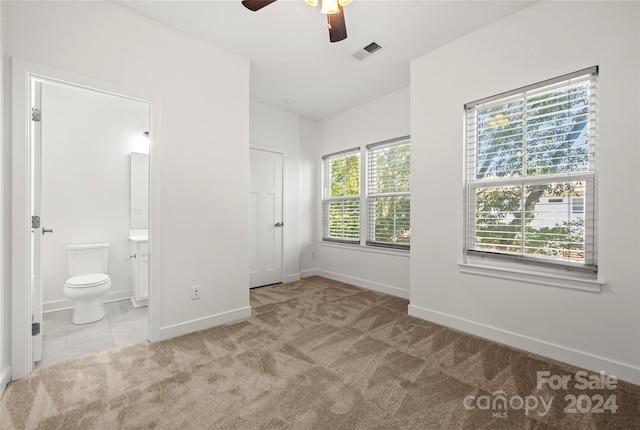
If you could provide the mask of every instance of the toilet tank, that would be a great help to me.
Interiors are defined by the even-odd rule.
[[[95,244],[67,245],[68,263],[68,269],[70,277],[88,274],[99,273],[107,274],[108,266],[108,259],[109,243],[99,243]]]

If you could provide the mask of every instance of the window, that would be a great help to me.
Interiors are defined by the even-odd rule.
[[[322,198],[323,216],[323,240],[371,246],[408,249],[410,244],[410,136],[403,137],[367,145],[366,150],[357,148],[323,156],[323,194]]]
[[[584,211],[584,198],[580,197],[574,197],[573,200],[572,205],[573,203],[572,212],[575,214],[582,214]]]
[[[368,197],[368,226],[367,245],[403,248],[409,248],[410,240],[410,141],[406,137],[367,146],[368,160],[367,185]]]
[[[351,150],[329,155],[323,157],[323,240],[353,243],[359,243],[360,239],[360,147]]]
[[[596,231],[597,222],[596,201],[596,88],[598,69],[594,67],[514,91],[466,104],[466,189],[467,201],[466,254],[471,258],[550,266],[593,275],[597,272]]]

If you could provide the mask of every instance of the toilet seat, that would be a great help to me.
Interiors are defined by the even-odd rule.
[[[93,287],[97,286],[102,285],[110,281],[108,274],[98,273],[94,274],[81,275],[70,278],[66,281],[66,286],[70,288],[82,288]]]

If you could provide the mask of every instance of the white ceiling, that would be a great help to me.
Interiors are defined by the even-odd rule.
[[[498,1],[355,0],[344,9],[348,38],[342,42],[330,43],[326,26],[326,16],[320,13],[320,6],[313,8],[307,5],[304,0],[280,0],[256,12],[248,11],[239,0],[212,0],[208,1],[120,1],[122,5],[145,16],[185,32],[249,59],[251,64],[251,99],[296,113],[315,121],[331,116],[409,85],[410,61],[451,41],[530,5],[533,1]],[[356,61],[351,55],[374,40],[384,48],[361,62]],[[283,99],[293,99],[293,103],[286,103]]]

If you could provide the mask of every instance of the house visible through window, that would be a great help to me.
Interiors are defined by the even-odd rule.
[[[596,207],[596,87],[598,68],[585,70],[466,105],[466,175],[467,213],[466,252],[469,257],[552,266],[561,265],[563,270],[574,270],[594,274],[597,270],[596,233],[597,218]]]
[[[323,240],[375,246],[409,249],[410,240],[410,143],[409,136],[368,145],[365,152],[357,148],[323,156]],[[366,217],[361,218],[361,214],[366,213]]]

